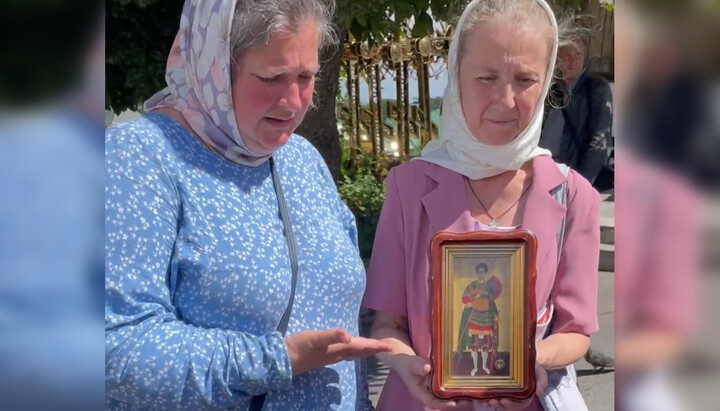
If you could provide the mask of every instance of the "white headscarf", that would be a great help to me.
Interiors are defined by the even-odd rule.
[[[534,114],[527,128],[511,142],[502,146],[487,145],[478,141],[469,130],[464,117],[458,90],[457,67],[459,63],[458,51],[460,34],[470,12],[481,0],[473,0],[465,9],[460,19],[450,46],[448,66],[449,77],[443,101],[442,125],[439,140],[430,141],[423,150],[420,159],[445,167],[475,180],[489,177],[519,168],[534,157],[542,155],[551,155],[550,151],[538,147],[541,132],[545,98],[551,85],[558,45],[558,27],[553,12],[544,0],[536,0],[546,11],[551,21],[554,40],[542,93]]]

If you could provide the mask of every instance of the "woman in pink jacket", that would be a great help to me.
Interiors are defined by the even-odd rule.
[[[544,0],[474,0],[467,6],[459,22],[449,51],[448,84],[444,97],[441,138],[428,144],[419,159],[392,169],[387,180],[387,198],[380,216],[363,305],[378,312],[370,336],[392,344],[393,350],[377,357],[392,369],[378,403],[378,410],[426,410],[450,408],[470,409],[472,405],[438,400],[429,390],[431,336],[429,326],[429,241],[439,231],[469,232],[479,230],[497,230],[518,227],[532,231],[538,238],[536,299],[538,314],[538,337],[546,337],[537,343],[537,396],[525,401],[503,399],[472,403],[475,409],[493,408],[527,410],[548,408],[543,395],[547,380],[547,370],[565,369],[583,356],[589,345],[590,335],[598,330],[596,307],[599,248],[599,195],[583,177],[556,164],[548,151],[538,148],[544,101],[552,79],[559,34],[554,15]],[[565,201],[557,201],[557,189],[564,189]],[[561,233],[564,239],[558,256],[558,238]]]

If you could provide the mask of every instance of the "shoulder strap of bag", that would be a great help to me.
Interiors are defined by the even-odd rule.
[[[545,411],[589,411],[584,401],[578,387],[576,374],[574,364],[567,367],[548,371],[548,386],[544,395],[539,397],[542,406]],[[557,163],[557,166],[566,178],[564,182],[551,193],[554,198],[562,205],[567,206],[568,198],[568,183],[567,178],[570,168],[564,164]],[[566,218],[565,213],[557,234],[558,258],[558,264],[559,264],[563,243]],[[546,336],[551,332],[552,324],[552,319],[551,324],[547,327]]]
[[[567,206],[567,178],[570,169],[567,165],[559,163],[555,163],[561,172],[565,176],[565,180],[562,184],[551,191],[551,196],[563,206]],[[566,214],[564,214],[556,236],[557,242],[557,264],[559,268],[560,259],[561,259],[565,228]],[[543,338],[549,336],[551,332],[552,318],[550,318],[550,324],[545,329],[543,333]],[[552,293],[551,293],[546,304],[546,309],[552,309]]]
[[[288,304],[276,330],[284,335],[286,334],[294,300],[297,282],[298,266],[296,243],[289,216],[282,188],[273,158],[270,157],[269,162],[280,213],[284,228],[284,234],[286,238],[291,263],[292,277],[290,294]],[[267,394],[264,394],[253,397],[250,404],[249,411],[258,411],[262,410]]]
[[[286,203],[282,188],[272,156],[269,160],[280,213],[284,228],[284,233],[288,247],[292,273],[291,288],[288,304],[279,324],[277,330],[284,335],[286,334],[294,300],[297,282],[298,267],[297,248],[293,230],[290,221]]]
[[[562,205],[567,207],[567,187],[568,183],[567,179],[570,169],[567,165],[559,163],[555,163],[565,178],[565,181],[551,192],[551,194],[555,200]],[[559,229],[557,235],[557,252],[558,264],[560,259],[564,237],[566,216],[564,215]]]

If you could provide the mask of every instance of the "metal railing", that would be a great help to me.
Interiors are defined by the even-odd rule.
[[[359,149],[368,153],[402,162],[420,154],[421,148],[429,141],[438,137],[440,125],[440,107],[432,108],[429,89],[431,77],[446,75],[446,61],[452,34],[452,27],[445,25],[432,36],[391,40],[371,46],[364,42],[349,41],[344,44],[341,82],[346,92],[337,100],[337,116],[341,132],[347,139],[352,153]],[[614,75],[614,15],[603,8],[597,0],[586,2],[585,14],[601,29],[587,43],[587,70],[611,80]],[[384,99],[382,82],[391,77],[395,84],[395,99]],[[409,90],[411,82],[416,82],[418,93],[417,101],[410,102]]]

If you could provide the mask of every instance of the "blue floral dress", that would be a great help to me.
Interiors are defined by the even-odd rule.
[[[206,148],[200,141],[169,117],[161,114],[149,114],[106,131],[106,285],[105,289],[106,409],[247,409],[253,395],[267,393],[264,410],[352,410],[369,408],[363,361],[345,361],[293,377],[283,336],[275,330],[287,306],[291,285],[291,262],[269,163],[253,168],[233,164]],[[304,138],[293,134],[288,143],[274,153],[274,158],[297,244],[298,280],[288,333],[341,327],[358,336],[358,312],[365,285],[365,272],[358,254],[354,217],[341,200],[321,155]]]

